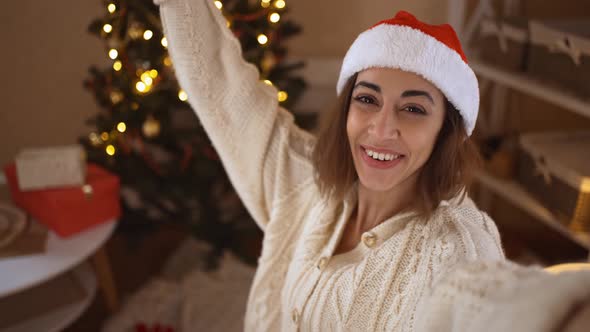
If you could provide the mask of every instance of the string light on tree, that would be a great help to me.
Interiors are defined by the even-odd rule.
[[[185,91],[181,89],[178,93],[178,98],[182,101],[187,101],[188,97],[188,96]]]
[[[222,9],[223,5],[221,1],[215,0],[217,1],[214,1],[215,6],[220,10]]]
[[[277,0],[274,5],[275,5],[275,7],[279,9],[283,9],[286,5],[286,2],[283,0]]]
[[[288,95],[287,92],[283,91],[279,91],[277,95],[278,96],[278,100],[279,102],[283,102],[287,100],[288,99]]]
[[[147,86],[151,86],[153,82],[153,80],[150,74],[150,71],[147,71],[143,73],[140,78],[141,78],[141,82],[142,80],[146,85]]]
[[[257,40],[259,44],[264,45],[268,42],[268,37],[264,34],[259,34],[257,38]]]
[[[163,61],[164,65],[169,67],[170,66],[172,65],[172,61],[171,61],[170,57],[166,56]]]
[[[146,119],[142,127],[142,131],[145,136],[149,138],[153,138],[159,135],[161,129],[160,122],[150,115]]]
[[[270,5],[270,1],[272,0],[261,0],[261,6],[264,8],[268,8]]]
[[[120,71],[122,68],[122,62],[118,60],[113,63],[113,69],[116,71]]]
[[[275,23],[279,22],[280,18],[280,14],[279,14],[275,12],[276,13],[272,13],[269,17],[270,22]]]
[[[107,9],[109,13],[113,14],[116,10],[116,5],[114,3],[110,3],[109,5],[108,3]]]
[[[100,137],[105,143],[109,138],[109,134],[106,132],[102,132]]]
[[[273,84],[270,80],[266,79],[264,81],[265,84],[272,86]]]
[[[126,124],[123,122],[119,122],[117,125],[117,129],[120,133],[124,133],[126,130]]]
[[[114,146],[110,144],[105,148],[106,153],[110,156],[113,156],[115,154],[116,150]]]
[[[142,81],[138,81],[135,86],[137,91],[141,93],[146,93],[150,91],[151,89],[151,85],[148,85]],[[151,81],[151,78],[150,79]]]
[[[115,60],[118,56],[118,51],[115,49],[110,49],[108,53],[109,57],[113,60]]]
[[[146,40],[150,40],[153,36],[153,32],[150,30],[145,30],[143,34],[143,38]]]
[[[168,47],[168,43],[166,37],[163,37],[161,40],[161,45],[166,48]]]
[[[109,33],[111,32],[113,28],[112,25],[107,23],[108,24],[103,25],[103,30],[105,33]]]
[[[158,75],[158,71],[155,69],[153,69],[149,71],[149,74],[151,78],[155,79]]]

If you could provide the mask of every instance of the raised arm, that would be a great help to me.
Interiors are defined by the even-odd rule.
[[[312,178],[311,168],[307,157],[313,138],[294,126],[292,116],[278,106],[276,89],[260,81],[257,69],[243,59],[239,42],[226,26],[226,20],[211,0],[154,0],[160,7],[160,13],[165,35],[168,41],[168,48],[179,83],[188,95],[188,101],[196,113],[214,145],[237,192],[256,221],[263,229],[269,221],[273,202],[286,197],[300,185]]]

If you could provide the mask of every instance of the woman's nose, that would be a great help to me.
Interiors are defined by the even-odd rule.
[[[396,111],[391,107],[389,108],[384,108],[378,111],[372,119],[372,122],[370,128],[370,133],[374,135],[377,138],[385,140],[388,139],[397,139],[400,134],[400,122]]]

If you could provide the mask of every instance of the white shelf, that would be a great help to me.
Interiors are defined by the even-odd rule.
[[[511,72],[483,62],[477,59],[472,59],[469,63],[475,72],[477,74],[503,85],[559,106],[590,119],[590,100],[585,100],[578,96],[558,88],[549,85],[531,78],[523,73],[519,73]]]
[[[0,329],[0,332],[29,332],[33,331],[56,332],[61,331],[72,323],[88,308],[95,296],[97,288],[97,283],[95,275],[92,269],[88,263],[83,263],[72,271],[73,275],[84,289],[85,293],[85,297],[81,299],[77,302],[66,305],[57,307],[53,310],[42,315],[10,327]]]
[[[548,226],[586,249],[590,250],[590,234],[573,232],[562,224],[554,215],[528,193],[524,188],[514,181],[499,179],[484,172],[479,172],[476,176],[477,181],[482,185],[531,214],[533,216],[542,221]]]

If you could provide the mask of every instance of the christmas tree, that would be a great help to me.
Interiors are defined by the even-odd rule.
[[[105,41],[105,54],[112,60],[112,66],[105,68],[90,67],[90,78],[84,80],[84,86],[93,93],[101,110],[87,121],[94,129],[89,135],[79,139],[87,151],[88,160],[103,166],[120,176],[123,214],[119,224],[120,231],[136,235],[165,223],[173,223],[185,227],[197,237],[211,243],[217,254],[241,241],[236,237],[254,234],[257,230],[232,188],[218,158],[197,118],[186,101],[188,97],[175,80],[172,63],[167,53],[167,43],[159,18],[158,7],[150,1],[140,0],[105,1],[105,15],[89,24],[89,32]],[[300,27],[283,17],[288,10],[285,0],[264,0],[255,2],[244,0],[219,0],[214,3],[227,19],[227,24],[241,43],[244,58],[258,67],[262,80],[277,87],[279,104],[287,108],[295,102],[305,87],[305,82],[292,71],[301,67],[303,63],[288,63],[285,58],[287,51],[283,45],[284,41],[300,32]]]

